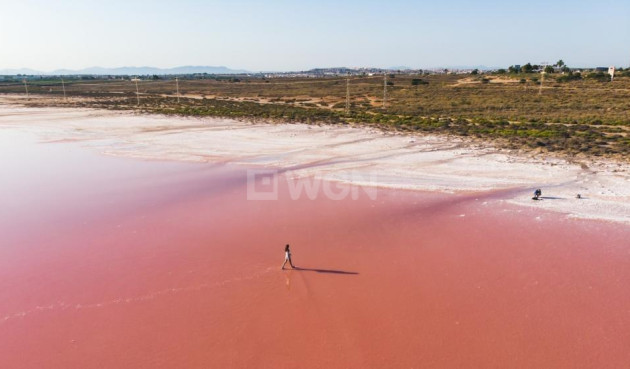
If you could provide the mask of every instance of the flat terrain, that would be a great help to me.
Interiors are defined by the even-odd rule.
[[[309,78],[210,77],[179,80],[179,93],[174,79],[140,80],[136,96],[136,84],[128,80],[72,80],[65,83],[67,99],[63,99],[63,88],[60,79],[29,81],[27,85],[32,98],[25,104],[41,106],[57,105],[139,110],[145,112],[197,116],[212,116],[311,123],[354,124],[373,126],[385,130],[438,133],[493,141],[493,145],[511,149],[542,152],[550,151],[586,158],[605,156],[627,161],[630,153],[630,77],[620,75],[612,82],[602,82],[595,77],[563,82],[561,75],[547,75],[540,86],[541,74],[516,74],[512,75],[388,75],[387,99],[383,102],[384,76]],[[17,82],[0,82],[0,94],[25,94],[24,84]],[[349,91],[349,109],[346,111],[346,86]]]
[[[2,105],[10,100],[0,99],[0,127],[28,129],[49,142],[77,141],[108,155],[157,160],[171,160],[208,163],[235,163],[241,165],[275,169],[287,174],[292,178],[316,178],[374,187],[458,193],[493,191],[501,191],[503,200],[540,209],[546,209],[582,218],[594,218],[630,223],[630,168],[622,162],[554,158],[548,155],[523,155],[519,152],[507,153],[486,144],[475,144],[460,138],[428,134],[418,135],[347,125],[326,125],[250,123],[240,120],[210,117],[181,117],[88,109],[46,107],[39,108]],[[531,194],[534,188],[543,188],[544,201],[531,201]],[[575,199],[579,192],[584,199]]]
[[[0,105],[0,235],[0,368],[10,368],[386,368],[624,368],[630,360],[630,289],[630,225],[619,222],[568,218],[541,206],[587,208],[599,203],[605,217],[609,205],[628,206],[626,178],[615,173],[588,173],[577,166],[555,161],[540,166],[516,161],[486,150],[460,148],[443,138],[424,136],[411,143],[409,136],[349,127],[253,124],[224,119],[151,116],[90,109],[18,108]],[[379,172],[378,179],[466,189],[452,193],[377,188],[376,197],[360,190],[358,198],[333,199],[325,191],[294,197],[290,185],[306,169],[306,180],[315,180],[318,170],[333,175],[369,167]],[[248,200],[249,169],[278,172],[277,201]],[[544,183],[544,201],[529,201],[529,191],[509,190],[513,184]],[[297,269],[280,271],[285,243],[291,243]],[[588,188],[583,201],[557,195],[575,185]],[[518,194],[526,198],[533,207],[521,207],[504,200]],[[349,185],[328,182],[337,194]],[[253,181],[264,190],[263,176]]]

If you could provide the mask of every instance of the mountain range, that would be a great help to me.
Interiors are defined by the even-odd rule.
[[[123,67],[113,68],[93,67],[75,70],[65,69],[60,69],[48,72],[35,70],[27,68],[13,69],[0,69],[0,75],[15,75],[19,74],[30,75],[141,75],[194,74],[198,73],[217,74],[237,74],[248,73],[247,71],[231,69],[223,66],[180,66],[182,67],[168,68],[144,67]]]
[[[35,70],[27,68],[11,69],[0,69],[0,75],[69,75],[127,75],[131,76],[160,75],[173,75],[196,74],[244,74],[253,72],[245,70],[233,69],[223,66],[185,66],[170,68],[160,68],[144,66],[145,67],[119,67],[115,68],[93,67],[82,69],[73,70],[69,69],[60,69],[47,72]],[[497,68],[488,67],[483,65],[477,66],[449,66],[445,67],[425,68],[430,70],[446,68],[449,69],[458,69],[462,70],[471,69],[488,70]],[[396,66],[382,69],[383,70],[411,70],[412,68],[405,66]],[[344,67],[338,68],[316,68],[309,71],[343,70],[349,69]],[[276,72],[264,72],[267,73],[278,73]]]

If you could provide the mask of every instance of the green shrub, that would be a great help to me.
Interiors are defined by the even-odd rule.
[[[609,74],[599,71],[601,72],[592,72],[587,75],[586,78],[589,79],[595,80],[601,82],[610,82],[611,79]]]

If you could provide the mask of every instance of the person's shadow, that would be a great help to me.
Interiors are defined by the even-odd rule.
[[[304,268],[295,266],[292,270],[303,271],[308,271],[320,273],[336,274],[349,275],[357,275],[360,273],[356,272],[339,270],[318,269],[310,268]]]

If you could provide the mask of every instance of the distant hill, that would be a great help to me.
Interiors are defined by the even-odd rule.
[[[23,74],[28,75],[39,74],[43,74],[39,71],[33,70],[34,69],[25,68],[22,68],[18,69],[0,69],[0,75],[12,75]]]
[[[415,69],[410,67],[404,66],[393,66],[386,69],[391,70],[400,70],[402,71]]]
[[[154,75],[207,73],[208,74],[237,74],[248,73],[247,71],[231,69],[223,66],[180,66],[182,67],[168,68],[142,67],[124,67],[112,68],[94,67],[76,70],[65,69],[61,69],[48,72],[34,70],[26,68],[16,69],[0,69],[0,75],[14,75],[18,74],[35,75]]]

